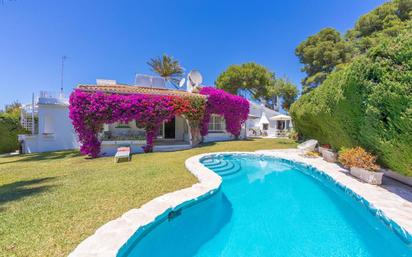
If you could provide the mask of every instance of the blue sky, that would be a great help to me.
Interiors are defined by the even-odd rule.
[[[66,92],[70,92],[78,83],[95,83],[96,78],[114,79],[123,83],[133,83],[135,73],[150,73],[146,61],[167,52],[177,58],[186,70],[197,69],[204,75],[204,84],[212,85],[218,74],[230,65],[253,61],[266,66],[280,76],[287,76],[300,87],[300,81],[304,74],[300,72],[301,65],[294,53],[295,47],[307,37],[326,27],[333,27],[343,32],[352,27],[359,16],[371,10],[384,2],[380,0],[333,0],[243,1],[226,1],[222,0],[206,1],[140,1],[112,0],[86,1],[4,0],[4,4],[0,4],[0,108],[13,101],[30,102],[31,93],[43,90],[58,91],[60,87],[60,64],[62,55],[67,55],[64,84]]]

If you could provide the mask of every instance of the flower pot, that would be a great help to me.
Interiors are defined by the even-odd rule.
[[[328,150],[329,149],[320,146],[318,147],[318,151],[322,156],[323,152],[324,151]]]
[[[351,167],[350,170],[350,174],[356,177],[365,182],[370,183],[368,184],[378,185],[382,184],[382,182],[383,172],[377,172],[371,171],[361,168],[355,167]]]
[[[322,153],[323,158],[325,161],[334,163],[337,162],[337,153],[329,149],[327,149],[323,148]]]

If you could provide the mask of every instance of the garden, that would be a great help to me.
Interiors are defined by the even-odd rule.
[[[99,227],[129,210],[137,207],[160,195],[190,186],[197,181],[186,169],[183,163],[186,159],[197,154],[222,151],[251,151],[263,149],[281,149],[295,147],[295,142],[285,139],[255,139],[205,144],[193,149],[175,152],[139,154],[133,156],[131,162],[125,162],[114,165],[112,157],[104,157],[93,159],[87,159],[76,151],[57,152],[5,157],[0,157],[0,256],[6,257],[19,256],[66,256],[83,240],[92,234]]]

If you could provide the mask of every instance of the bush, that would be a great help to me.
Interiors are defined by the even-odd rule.
[[[18,149],[19,145],[18,141],[18,137],[17,135],[23,131],[19,122],[19,121],[18,117],[15,117],[6,113],[0,113],[0,153],[5,153],[12,152]]]
[[[298,132],[293,129],[289,132],[288,137],[288,138],[294,141],[298,141],[299,137],[299,136]]]
[[[412,38],[412,32],[405,32],[396,38],[383,40],[380,44],[338,71],[331,73],[322,85],[302,97],[291,106],[290,113],[293,118],[295,129],[305,137],[317,139],[321,144],[328,143],[334,148],[361,146],[378,156],[378,162],[404,175],[412,176]]]
[[[377,157],[365,151],[363,148],[359,147],[354,147],[356,148],[347,149],[345,148],[339,152],[339,160],[344,166],[348,168],[355,167],[361,168],[373,171],[378,171],[380,166],[376,165],[376,161]]]

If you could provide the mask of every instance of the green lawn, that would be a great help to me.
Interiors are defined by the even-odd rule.
[[[0,256],[66,256],[79,243],[94,232],[97,228],[132,208],[139,207],[144,203],[162,194],[190,186],[197,181],[184,167],[184,162],[188,157],[202,153],[220,151],[251,151],[261,149],[288,148],[296,146],[293,142],[286,140],[264,139],[241,141],[219,142],[188,150],[175,152],[143,154],[134,155],[131,162],[126,162],[114,164],[112,157],[88,159],[73,151],[25,155],[16,157],[0,157]]]

